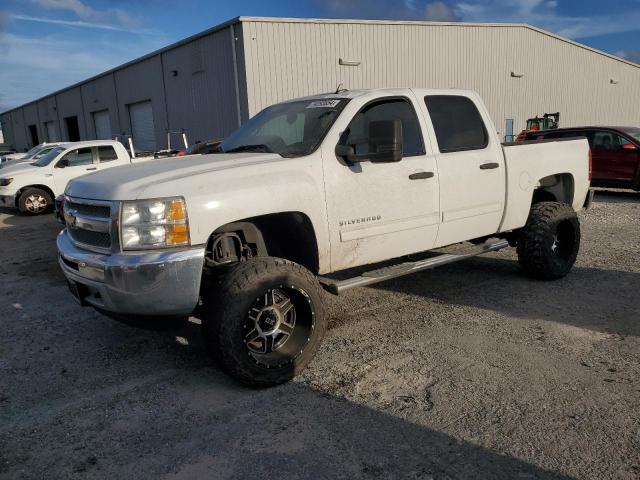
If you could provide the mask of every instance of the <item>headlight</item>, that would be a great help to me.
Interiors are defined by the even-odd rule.
[[[13,178],[0,178],[0,186],[7,186],[11,184],[13,180]]]
[[[185,203],[183,198],[172,198],[126,202],[122,203],[120,219],[120,237],[123,250],[130,250],[184,246],[189,245],[189,232],[188,221]]]

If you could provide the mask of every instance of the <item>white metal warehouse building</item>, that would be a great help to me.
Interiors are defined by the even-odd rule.
[[[334,91],[339,84],[348,89],[380,87],[460,88],[477,90],[485,101],[501,137],[520,131],[528,118],[548,112],[561,112],[561,126],[598,125],[640,126],[640,66],[527,25],[266,18],[240,17],[92,78],[1,114],[5,141],[21,151],[41,141],[78,140],[132,136],[137,150],[166,149],[167,131],[185,131],[191,143],[226,136],[241,123],[271,103],[310,94]]]

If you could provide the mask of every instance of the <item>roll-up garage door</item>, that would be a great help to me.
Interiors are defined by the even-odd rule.
[[[112,135],[110,123],[109,112],[108,110],[101,110],[93,113],[94,126],[95,126],[96,139],[111,139]]]
[[[129,110],[134,148],[139,151],[155,151],[155,139],[152,104],[150,100],[129,105]]]
[[[58,140],[56,134],[55,123],[52,121],[49,122],[45,122],[47,139],[46,137],[47,142],[54,142]]]

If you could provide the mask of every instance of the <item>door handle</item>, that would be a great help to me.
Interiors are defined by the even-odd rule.
[[[489,163],[481,164],[479,168],[482,170],[493,169],[495,169],[499,167],[499,164],[495,162],[493,162]]]
[[[413,180],[422,179],[426,179],[431,178],[435,175],[434,174],[433,172],[418,172],[409,175],[409,179]]]
[[[93,167],[85,169],[88,171],[95,170],[98,168],[96,167]]]

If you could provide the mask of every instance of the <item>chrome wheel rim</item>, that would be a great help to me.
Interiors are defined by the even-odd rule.
[[[40,213],[47,208],[48,204],[47,200],[41,195],[37,194],[31,194],[26,198],[25,202],[25,206],[28,211],[32,213]]]

